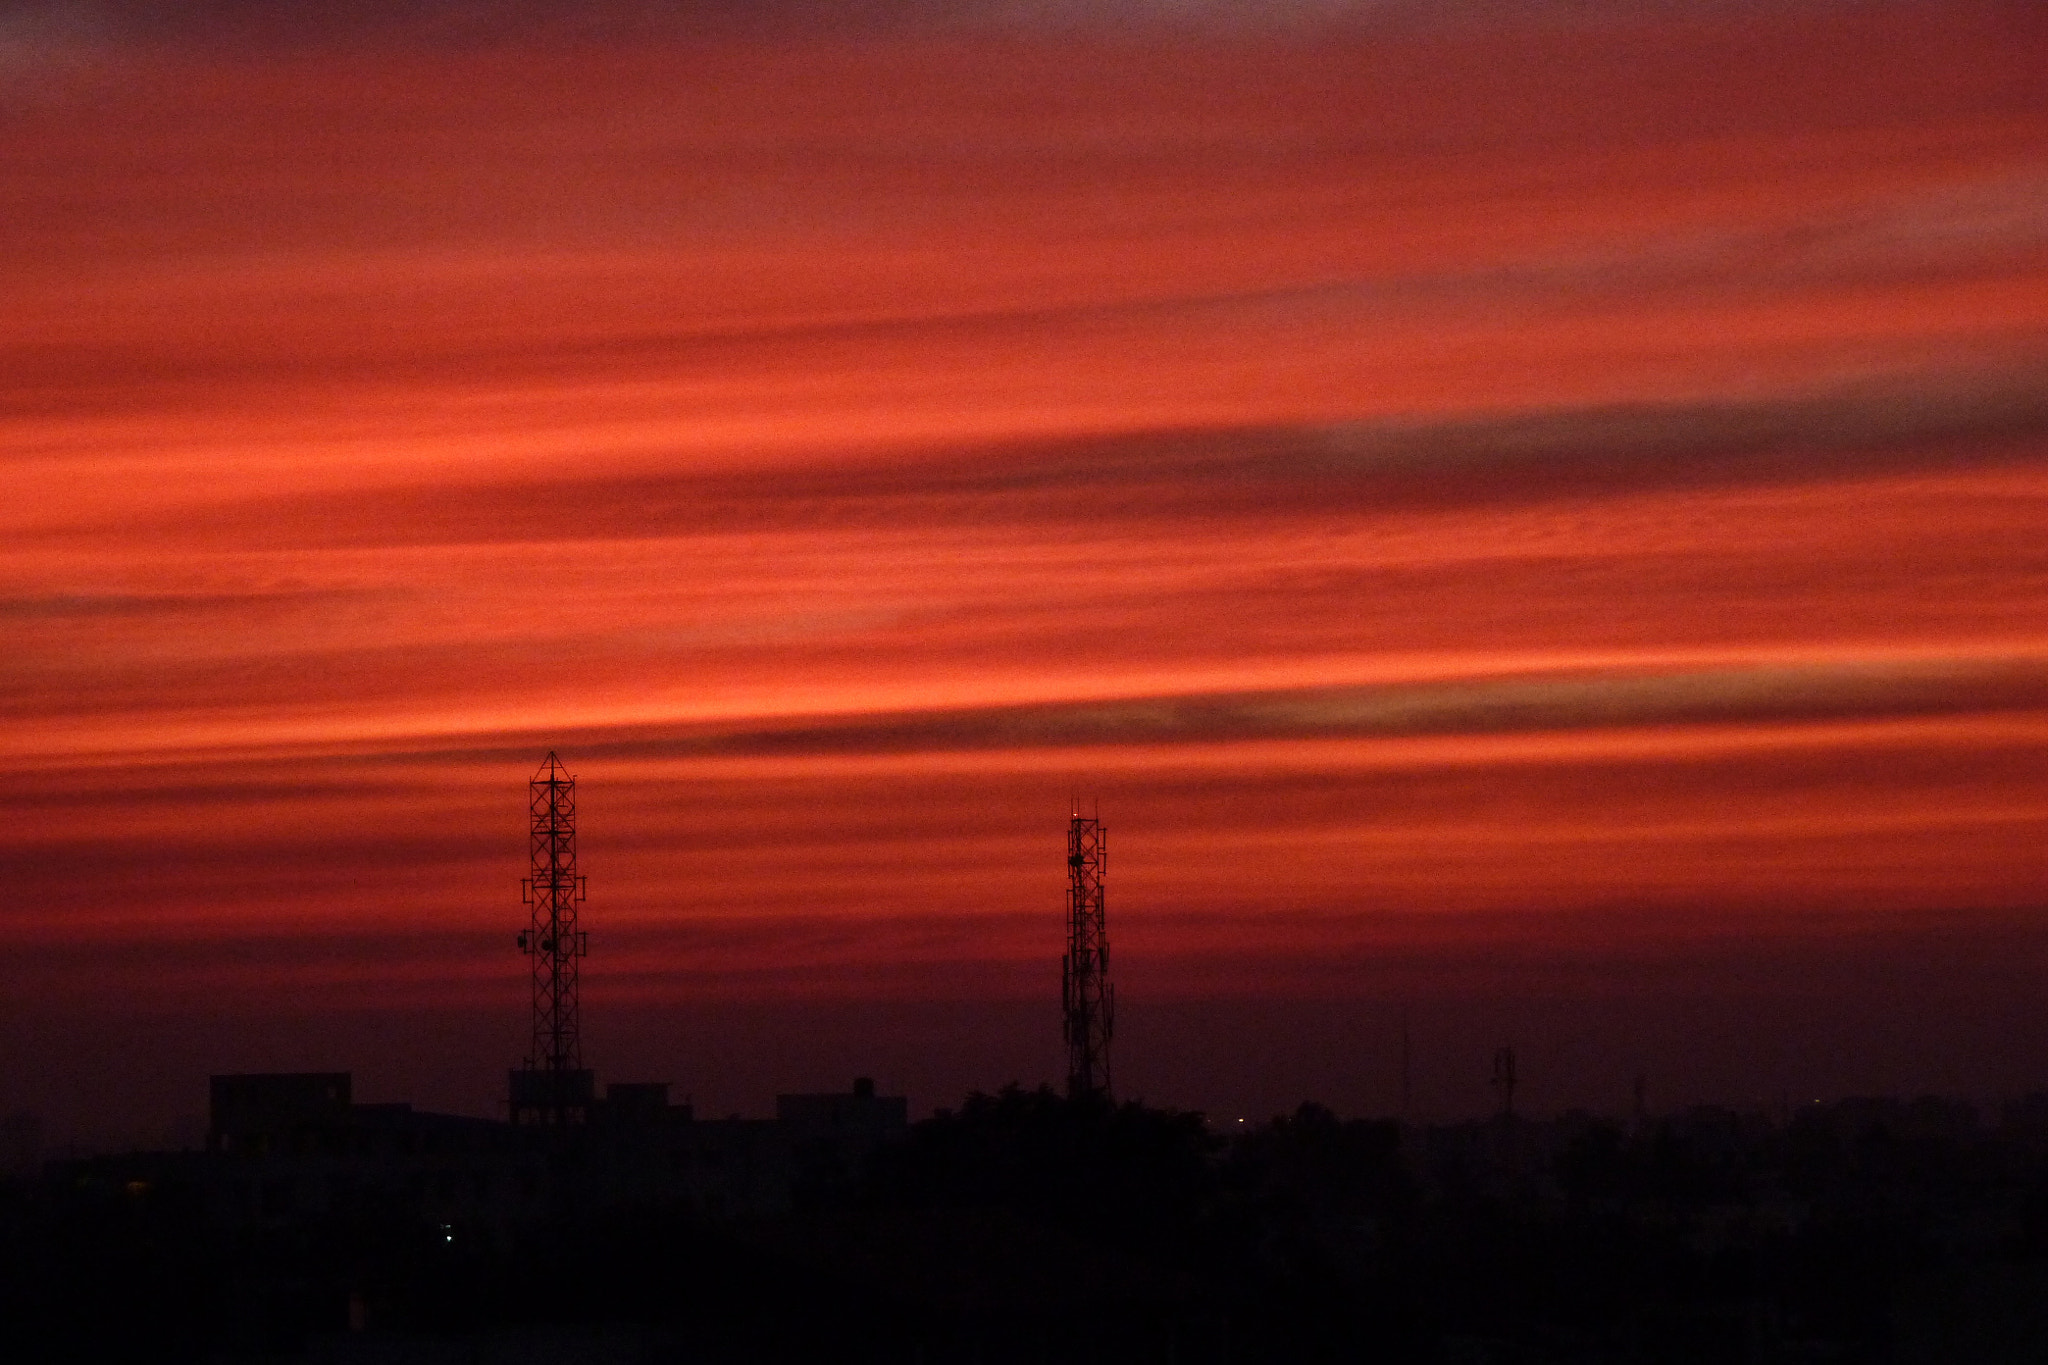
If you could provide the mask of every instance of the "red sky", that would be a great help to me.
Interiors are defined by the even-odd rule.
[[[1064,817],[1077,794],[1107,821],[1124,1092],[1228,1114],[1326,1097],[1349,1110],[1390,1110],[1399,1014],[1417,1038],[1417,1103],[1445,1115],[1481,1109],[1491,1048],[1514,1042],[1534,1107],[1623,1104],[1637,1070],[1666,1103],[1877,1089],[2023,1090],[2048,1076],[2048,30],[2038,5],[1962,3],[1149,5],[1110,25],[1084,5],[775,6],[750,16],[424,4],[345,24],[274,6],[21,5],[0,10],[0,587],[7,959],[0,971],[0,1108],[38,1108],[60,1132],[113,1133],[197,1109],[207,1070],[354,1068],[360,1091],[485,1112],[526,1037],[519,927],[525,780],[550,747],[579,775],[592,948],[584,990],[589,1059],[605,1077],[665,1077],[719,1113],[869,1070],[925,1110],[976,1086],[1055,1075]]]

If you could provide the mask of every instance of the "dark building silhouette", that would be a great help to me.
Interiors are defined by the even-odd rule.
[[[850,1091],[817,1094],[786,1094],[776,1096],[777,1119],[794,1133],[804,1136],[846,1135],[850,1140],[872,1143],[901,1133],[907,1129],[907,1100],[902,1097],[877,1096],[872,1078],[856,1078]]]
[[[226,1226],[277,1226],[297,1219],[370,1216],[499,1231],[535,1219],[624,1207],[667,1208],[714,1220],[773,1215],[787,1210],[800,1183],[820,1176],[847,1178],[878,1147],[908,1131],[906,1098],[880,1095],[865,1077],[844,1093],[778,1096],[776,1118],[697,1121],[691,1105],[671,1103],[667,1083],[612,1083],[582,1110],[582,1120],[569,1129],[415,1110],[409,1103],[354,1103],[349,1072],[218,1075],[210,1080],[210,1119],[205,1152],[153,1154],[151,1179],[168,1178],[196,1189],[212,1219]],[[101,1160],[111,1173],[125,1158]]]
[[[349,1072],[332,1073],[273,1073],[214,1075],[209,1081],[209,1123],[207,1144],[209,1151],[264,1154],[274,1150],[286,1152],[307,1141],[311,1134],[328,1131],[346,1122],[351,1111],[352,1078]]]
[[[593,1071],[579,1068],[567,1069],[520,1067],[508,1071],[509,1113],[514,1124],[582,1124],[588,1120],[596,1100],[596,1081]]]
[[[850,1180],[870,1154],[886,1142],[902,1138],[909,1130],[906,1098],[877,1096],[872,1078],[856,1078],[850,1091],[816,1094],[786,1094],[776,1096],[776,1120],[791,1145],[791,1153],[800,1170],[811,1180]]]

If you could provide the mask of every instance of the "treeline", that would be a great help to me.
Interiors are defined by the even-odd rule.
[[[711,1221],[682,1206],[585,1209],[494,1235],[400,1221],[310,1221],[257,1236],[214,1229],[169,1183],[142,1201],[119,1190],[14,1186],[6,1192],[0,1285],[11,1359],[156,1359],[1122,1362],[1461,1361],[2036,1361],[2048,1358],[2048,1124],[1980,1128],[1955,1107],[1839,1105],[1772,1121],[1712,1111],[1629,1127],[1590,1118],[1420,1128],[1340,1118],[1316,1104],[1226,1140],[1194,1114],[1010,1088],[927,1120],[853,1169],[823,1163],[805,1172],[789,1216],[749,1222]]]

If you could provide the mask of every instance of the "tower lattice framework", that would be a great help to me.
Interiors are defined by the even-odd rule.
[[[1071,816],[1068,834],[1067,950],[1063,960],[1064,1033],[1068,1054],[1068,1093],[1071,1098],[1112,1097],[1109,1049],[1114,1027],[1114,989],[1109,980],[1109,945],[1106,930],[1103,887],[1106,864],[1106,831],[1098,818],[1076,814]]]
[[[578,928],[578,907],[585,899],[585,879],[577,869],[575,781],[553,751],[530,782],[530,875],[522,884],[522,898],[531,909],[529,927],[518,936],[518,945],[530,958],[532,997],[532,1036],[523,1076],[514,1076],[514,1114],[557,1123],[579,1118],[588,1082],[581,1063],[578,967],[587,950],[587,935]]]

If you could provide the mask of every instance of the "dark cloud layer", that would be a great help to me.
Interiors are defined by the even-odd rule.
[[[1055,748],[1079,745],[1175,745],[1285,739],[1510,734],[1591,728],[1787,723],[2048,710],[2048,661],[1764,667],[1632,676],[1612,672],[1423,685],[1300,689],[877,715],[813,725],[797,719],[754,728],[707,727],[701,734],[614,741],[600,732],[578,735],[579,748],[596,755],[779,755]]]
[[[608,38],[757,32],[896,33],[909,29],[1024,29],[1061,32],[1149,24],[1231,31],[1370,23],[1381,27],[1497,22],[1506,17],[1541,17],[1589,24],[1688,14],[1718,16],[1761,5],[1761,0],[1508,0],[1141,0],[1110,7],[1079,0],[572,0],[357,0],[343,7],[311,0],[12,0],[0,13],[48,23],[67,22],[148,37],[237,39],[272,43],[401,36],[409,40],[466,43],[538,34]],[[1804,0],[1816,8],[1837,0]]]
[[[902,455],[877,454],[761,473],[697,472],[680,456],[672,473],[622,475],[603,469],[561,480],[375,488],[274,500],[260,496],[178,520],[190,532],[262,543],[268,529],[329,545],[544,540],[568,531],[585,540],[804,528],[1065,521],[1083,506],[1089,517],[1131,522],[1348,513],[1511,504],[1559,498],[1623,496],[1646,490],[1777,484],[2036,459],[2048,452],[2048,390],[2018,377],[1972,374],[1745,402],[1651,403],[1433,420],[1356,422],[1339,426],[1158,431]]]

